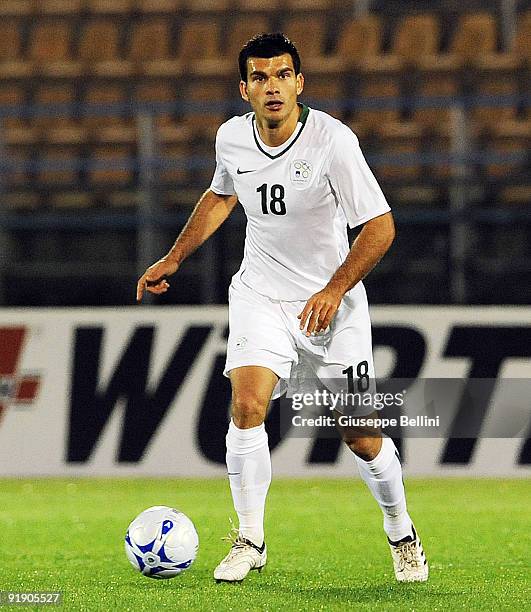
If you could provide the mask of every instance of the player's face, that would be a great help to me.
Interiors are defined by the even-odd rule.
[[[292,57],[289,53],[270,58],[264,58],[252,57],[247,59],[247,82],[240,81],[240,92],[244,100],[250,103],[255,113],[258,122],[265,123],[271,128],[279,126],[295,113],[298,113],[297,96],[302,92],[304,80],[302,74],[295,75]]]

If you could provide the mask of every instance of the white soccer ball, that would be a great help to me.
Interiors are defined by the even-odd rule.
[[[145,576],[158,579],[171,578],[181,573],[189,567],[195,559],[199,544],[199,538],[193,523],[186,515],[175,509],[165,506],[155,506],[145,510],[132,521],[128,528],[125,538],[125,550],[128,558],[133,567]]]

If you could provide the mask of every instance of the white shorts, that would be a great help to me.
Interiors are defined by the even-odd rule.
[[[316,388],[316,381],[333,393],[351,391],[352,382],[358,382],[360,373],[374,382],[374,369],[369,311],[363,286],[354,289],[361,292],[355,302],[348,294],[344,298],[328,330],[321,336],[307,337],[299,327],[300,321],[297,316],[303,309],[306,301],[282,301],[269,298],[258,293],[243,283],[239,277],[235,275],[229,289],[229,334],[224,372],[225,377],[233,369],[244,366],[261,366],[269,368],[281,379],[272,397],[278,397],[288,389],[288,394],[310,392]]]

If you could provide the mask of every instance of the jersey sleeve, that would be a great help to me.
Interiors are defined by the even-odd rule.
[[[330,183],[339,205],[344,212],[349,227],[353,228],[391,210],[382,191],[363,155],[357,137],[347,126],[341,125],[340,129],[335,133],[332,145],[328,174]]]
[[[223,162],[221,153],[222,145],[222,138],[220,134],[220,130],[217,131],[215,148],[216,152],[216,166],[213,178],[210,186],[210,190],[219,195],[234,195],[235,191],[233,181]]]

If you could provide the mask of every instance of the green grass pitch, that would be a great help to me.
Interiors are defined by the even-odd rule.
[[[530,484],[528,480],[410,479],[406,482],[410,511],[419,529],[432,571],[426,584],[396,584],[379,509],[360,480],[274,480],[269,493],[266,520],[269,563],[261,574],[253,571],[242,584],[215,584],[211,571],[229,548],[220,539],[229,529],[228,516],[233,514],[228,484],[222,480],[163,480],[159,479],[81,480],[1,480],[0,516],[2,563],[0,571],[0,591],[63,591],[65,610],[151,611],[162,608],[175,611],[322,610],[429,611],[531,609],[529,586]],[[200,546],[197,562],[186,573],[171,580],[156,581],[137,574],[126,560],[122,542],[127,525],[142,509],[159,504],[174,506],[191,516],[199,532]]]

